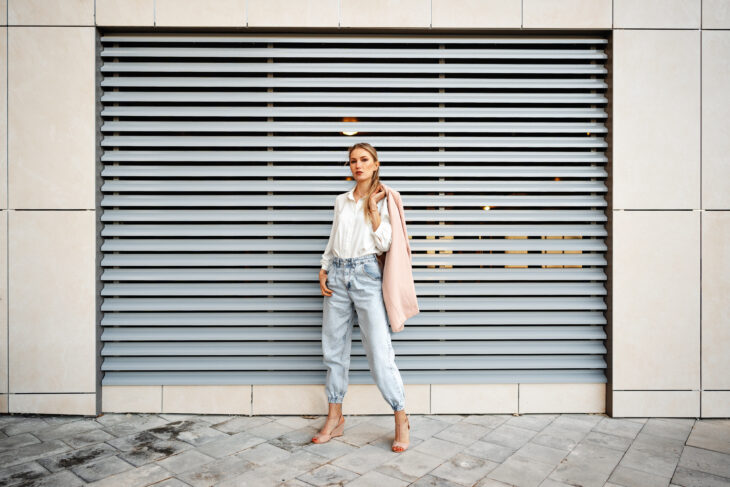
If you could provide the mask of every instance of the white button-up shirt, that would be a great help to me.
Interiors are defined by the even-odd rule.
[[[335,202],[333,223],[327,246],[321,258],[321,268],[327,271],[334,257],[346,258],[357,257],[372,253],[379,255],[389,250],[392,237],[392,230],[387,205],[387,198],[382,198],[377,205],[382,220],[376,231],[372,229],[372,223],[366,222],[363,212],[363,206],[367,201],[364,197],[356,202],[353,195],[355,186],[350,191],[337,195]]]

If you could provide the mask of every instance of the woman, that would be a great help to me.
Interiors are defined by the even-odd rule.
[[[350,169],[356,184],[350,191],[338,195],[335,202],[335,215],[329,240],[321,261],[319,276],[321,291],[324,297],[322,339],[323,360],[327,369],[326,390],[329,406],[328,418],[319,433],[312,438],[312,442],[323,443],[343,434],[345,418],[342,414],[342,402],[347,389],[350,358],[352,329],[356,315],[372,376],[384,398],[395,412],[395,439],[391,449],[396,452],[405,451],[409,444],[409,422],[405,410],[405,391],[391,343],[391,332],[382,293],[382,274],[376,256],[388,251],[391,243],[392,232],[385,194],[379,179],[379,162],[376,151],[369,143],[358,143],[349,148]]]

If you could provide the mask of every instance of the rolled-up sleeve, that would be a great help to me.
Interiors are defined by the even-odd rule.
[[[329,238],[326,248],[324,252],[321,257],[320,263],[322,268],[327,272],[333,259],[334,252],[333,254],[334,237],[338,221],[338,215],[337,200],[334,206],[334,214],[333,221]]]
[[[376,230],[372,230],[372,225],[369,225],[370,232],[374,240],[376,249],[382,252],[387,252],[390,247],[392,239],[392,228],[389,214],[387,206],[387,198],[384,198],[381,202],[381,207],[380,212],[381,220],[380,224]]]

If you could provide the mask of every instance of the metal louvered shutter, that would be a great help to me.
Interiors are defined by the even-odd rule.
[[[500,35],[496,36],[167,34],[112,34],[102,36],[102,271],[102,385],[217,384],[324,384],[325,370],[320,353],[322,298],[316,273],[329,235],[335,196],[352,188],[346,150],[353,142],[368,141],[379,150],[382,179],[403,195],[413,255],[414,276],[421,310],[392,341],[404,383],[605,383],[606,207],[606,40],[600,36]],[[357,326],[353,332],[350,383],[373,383]]]

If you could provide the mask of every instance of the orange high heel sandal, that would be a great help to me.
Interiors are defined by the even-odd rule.
[[[330,434],[318,434],[311,438],[311,442],[319,444],[325,443],[329,441],[334,437],[342,436],[344,431],[344,426],[345,420],[344,415],[341,415],[340,419],[337,426],[332,430]]]
[[[405,442],[395,441],[395,439],[392,445],[392,451],[397,452],[401,452],[405,451],[408,447],[410,442]],[[406,423],[408,427],[409,431],[410,430],[410,426],[409,419],[408,415],[406,415]]]

